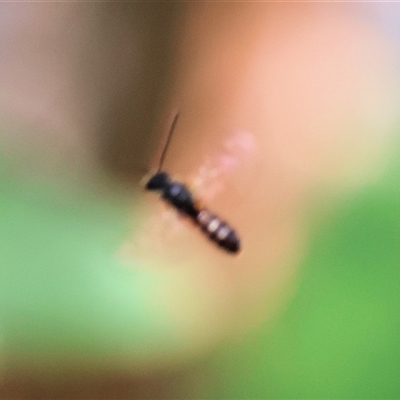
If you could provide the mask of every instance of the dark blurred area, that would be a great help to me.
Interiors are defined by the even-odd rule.
[[[115,89],[112,95],[108,92],[104,100],[106,113],[99,118],[100,152],[101,160],[109,170],[120,176],[131,177],[141,173],[148,165],[148,161],[153,153],[157,141],[164,132],[155,131],[157,120],[171,90],[171,75],[178,36],[184,10],[184,6],[178,3],[140,3],[117,9],[114,4],[106,5],[102,20],[97,20],[99,33],[94,36],[104,47],[110,74],[118,74],[115,63],[122,40],[126,46],[136,43],[137,47],[133,47],[123,68],[132,70],[132,74],[122,81],[118,76],[119,85],[113,85],[113,80],[107,83]],[[120,23],[130,28],[130,36],[122,38],[117,42]],[[89,64],[88,77],[94,68]],[[103,65],[101,59],[99,64]]]
[[[118,180],[125,179],[125,184],[132,185],[126,178],[143,174],[149,166],[149,159],[164,128],[159,126],[159,115],[171,88],[171,73],[179,30],[186,6],[177,3],[127,3],[3,3],[0,7],[3,25],[0,29],[1,75],[0,80],[1,94],[0,98],[1,138],[3,157],[9,174],[26,175],[28,170],[32,174],[58,178],[67,174],[71,180],[88,182],[101,173]]]
[[[62,375],[54,375],[48,374],[45,379],[38,379],[37,375],[30,373],[23,374],[20,367],[15,371],[9,369],[7,374],[3,375],[0,387],[0,398],[13,400],[20,399],[32,400],[41,399],[56,399],[64,400],[68,399],[81,400],[94,399],[98,400],[121,399],[168,399],[189,398],[193,396],[192,385],[195,385],[195,377],[201,369],[194,367],[189,370],[187,368],[170,371],[161,371],[135,375],[124,370],[118,371],[114,369],[107,371],[101,371],[94,367],[92,373],[85,372],[79,373],[74,369],[70,371],[65,370]]]

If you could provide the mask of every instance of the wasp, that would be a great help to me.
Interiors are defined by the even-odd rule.
[[[235,231],[229,224],[207,209],[200,206],[188,188],[183,184],[177,181],[172,180],[168,173],[161,171],[167,150],[179,116],[179,114],[176,114],[173,121],[162,153],[157,171],[149,178],[145,184],[145,189],[151,191],[159,191],[162,199],[171,205],[181,213],[190,218],[209,238],[212,241],[229,253],[238,253],[240,249],[240,239]]]

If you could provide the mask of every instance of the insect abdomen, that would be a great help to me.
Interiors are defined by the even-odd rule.
[[[227,223],[223,221],[215,215],[211,213],[207,210],[204,209],[199,211],[196,220],[199,225],[202,229],[209,237],[212,240],[227,251],[234,253],[238,252],[240,248],[240,241],[236,233]]]

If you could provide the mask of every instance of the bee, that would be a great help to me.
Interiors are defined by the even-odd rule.
[[[176,114],[172,124],[162,153],[157,171],[149,178],[145,184],[145,189],[151,191],[159,191],[162,199],[171,205],[181,213],[185,215],[193,221],[209,238],[212,241],[229,253],[238,253],[240,249],[240,239],[235,231],[229,224],[207,209],[200,206],[188,188],[183,184],[170,178],[169,174],[161,170],[179,115],[180,114]]]

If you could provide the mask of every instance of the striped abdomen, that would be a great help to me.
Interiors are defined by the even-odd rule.
[[[196,220],[198,224],[202,229],[209,237],[212,240],[227,251],[234,253],[238,252],[240,249],[240,241],[234,230],[225,222],[215,215],[211,213],[205,209],[201,209],[198,213]]]

